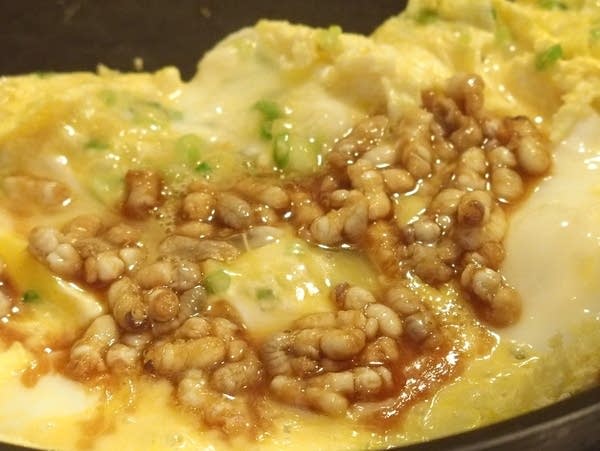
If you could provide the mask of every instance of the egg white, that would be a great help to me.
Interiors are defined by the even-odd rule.
[[[541,349],[546,347],[550,338],[558,334],[568,337],[570,329],[588,317],[600,319],[600,141],[596,132],[600,127],[600,115],[595,114],[580,122],[566,139],[556,145],[554,151],[554,165],[551,176],[547,177],[524,204],[514,212],[511,218],[509,231],[505,241],[506,255],[503,271],[507,278],[519,291],[523,299],[523,316],[517,324],[499,332],[505,338],[527,343]]]

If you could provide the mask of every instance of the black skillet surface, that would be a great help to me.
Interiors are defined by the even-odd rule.
[[[386,18],[402,10],[406,2],[401,0],[369,0],[365,1],[337,0],[138,0],[0,0],[0,74],[16,74],[37,71],[53,71],[94,70],[99,62],[121,70],[133,70],[133,57],[143,57],[145,70],[154,70],[167,65],[176,65],[187,79],[195,72],[196,63],[202,54],[229,33],[245,26],[252,25],[260,18],[283,19],[315,26],[341,25],[345,30],[364,33],[369,33]]]
[[[134,57],[143,57],[145,70],[154,70],[167,65],[179,66],[184,78],[190,78],[200,56],[226,34],[256,22],[259,18],[286,19],[315,26],[341,25],[347,31],[369,33],[386,18],[402,10],[406,2],[398,0],[249,0],[96,0],[0,0],[0,75],[17,74],[38,71],[94,70],[99,62],[121,70],[132,70]],[[599,387],[538,411],[474,431],[402,449],[409,451],[452,450],[470,451],[477,450],[600,450],[600,391]],[[0,450],[16,450],[21,448],[0,444]]]

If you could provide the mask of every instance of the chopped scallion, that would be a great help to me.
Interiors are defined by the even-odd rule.
[[[202,148],[204,144],[203,140],[195,134],[187,134],[180,137],[175,143],[175,151],[179,159],[191,165],[197,164],[200,158]]]
[[[509,28],[505,25],[499,22],[496,27],[495,37],[497,42],[502,46],[506,47],[513,41],[513,37]]]
[[[96,138],[92,138],[92,139],[85,143],[84,147],[87,149],[102,150],[108,149],[109,148],[109,144],[105,141],[101,139]]]
[[[414,20],[419,24],[424,25],[429,24],[436,21],[439,17],[438,13],[435,9],[429,8],[424,8],[420,10]]]
[[[98,93],[98,96],[103,103],[107,106],[114,106],[117,102],[118,98],[117,93],[111,90],[103,90]]]
[[[339,48],[340,44],[339,38],[342,33],[342,28],[337,25],[332,25],[328,28],[320,31],[317,37],[317,43],[320,48],[328,52],[335,52]]]
[[[271,120],[265,120],[261,123],[260,128],[260,137],[266,140],[271,140],[272,138],[272,133],[273,121]]]
[[[287,134],[282,134],[274,138],[273,145],[273,158],[276,165],[280,169],[284,168],[288,165],[290,156],[290,149],[289,134],[285,133]]]
[[[256,298],[259,300],[267,300],[272,299],[274,298],[274,294],[272,289],[268,288],[257,288],[256,291]]]
[[[212,172],[212,168],[209,163],[205,162],[201,162],[195,167],[195,171],[197,172],[205,175],[210,173]]]
[[[135,123],[146,125],[161,125],[173,120],[179,120],[183,118],[183,114],[179,111],[173,110],[164,106],[159,102],[155,101],[139,100],[133,101],[129,106],[129,110]]]
[[[31,289],[26,291],[25,291],[22,296],[22,301],[26,303],[34,302],[40,299],[40,296],[37,291]]]
[[[254,104],[254,108],[261,113],[266,120],[273,120],[281,117],[285,114],[278,104],[272,101],[266,100],[260,100]]]
[[[566,4],[559,0],[538,0],[538,4],[541,8],[549,10],[567,10],[568,8]]]
[[[263,119],[260,125],[260,135],[263,139],[270,140],[272,139],[272,135],[273,121],[284,116],[285,114],[282,108],[275,102],[263,99],[255,103],[253,108],[261,113]]]
[[[218,270],[208,275],[207,275],[204,281],[204,285],[206,289],[210,294],[214,294],[221,293],[225,291],[229,288],[231,282],[231,278],[224,270]]]
[[[560,44],[556,44],[552,46],[541,52],[536,55],[535,62],[536,69],[541,71],[547,69],[556,63],[560,59],[562,58],[563,54],[562,46]]]

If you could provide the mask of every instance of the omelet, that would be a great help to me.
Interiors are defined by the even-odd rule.
[[[600,125],[600,8],[595,1],[478,1],[412,0],[403,13],[384,22],[370,37],[349,34],[334,25],[324,30],[267,19],[227,37],[201,59],[193,79],[185,83],[171,66],[153,73],[119,73],[101,65],[96,73],[41,73],[0,79],[0,438],[6,442],[51,449],[377,449],[423,441],[479,427],[550,404],[598,383],[600,372],[600,183],[600,145],[595,132]],[[434,157],[417,146],[421,135],[433,143]],[[442,192],[457,200],[434,207]]]

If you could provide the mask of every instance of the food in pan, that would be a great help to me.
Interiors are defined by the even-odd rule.
[[[336,25],[323,30],[267,20],[231,35],[204,56],[192,81],[182,82],[175,68],[125,75],[100,66],[98,73],[39,74],[0,78],[0,302],[1,372],[0,435],[7,441],[54,448],[270,448],[313,449],[380,448],[420,441],[487,424],[539,407],[596,384],[600,373],[600,286],[599,143],[595,135],[598,125],[600,8],[588,2],[453,2],[413,1],[400,16],[389,19],[369,37],[343,33]]]

